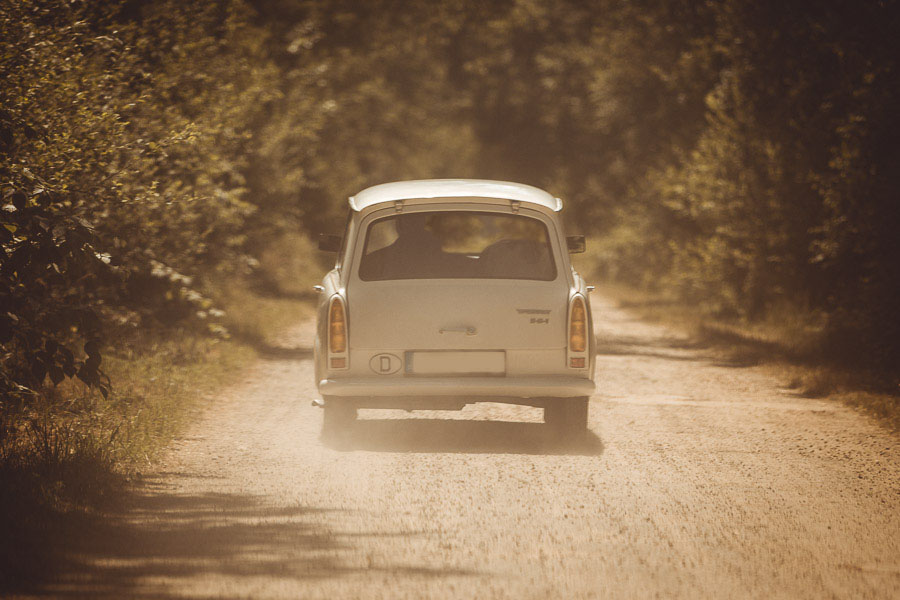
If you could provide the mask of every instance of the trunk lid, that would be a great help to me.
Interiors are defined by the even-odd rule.
[[[544,348],[564,348],[566,344],[566,327],[567,287],[560,281],[425,279],[382,281],[354,281],[348,288],[348,306],[349,342],[352,349],[437,350],[494,350]]]

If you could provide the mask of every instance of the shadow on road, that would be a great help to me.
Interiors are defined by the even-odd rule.
[[[251,333],[246,331],[237,330],[232,333],[233,338],[253,348],[262,358],[272,360],[293,360],[308,359],[313,357],[314,352],[312,346],[286,346],[272,343],[255,332]]]
[[[273,360],[290,360],[311,359],[313,356],[313,349],[308,347],[288,347],[266,344],[259,344],[254,347],[262,358]]]
[[[557,455],[599,455],[603,449],[602,441],[595,433],[588,431],[574,438],[559,438],[552,429],[542,423],[425,419],[374,419],[356,421],[349,430],[337,434],[323,435],[322,442],[330,448],[343,451],[362,450],[381,452],[439,453],[491,453]]]
[[[330,530],[314,515],[333,511],[329,509],[265,504],[261,497],[232,494],[205,493],[194,495],[173,493],[168,485],[150,481],[141,486],[122,511],[98,516],[59,536],[58,544],[63,544],[55,571],[58,575],[43,581],[33,581],[20,591],[33,598],[182,598],[196,592],[214,597],[246,596],[241,590],[255,582],[279,580],[289,587],[292,581],[332,578],[373,571],[431,577],[476,575],[472,572],[415,565],[360,565],[346,560],[347,553],[361,536],[417,535],[413,533],[340,533]],[[216,581],[216,589],[205,589],[210,581]]]
[[[726,333],[709,333],[705,328],[698,334],[690,337],[605,335],[596,337],[598,357],[624,356],[671,361],[700,362],[718,367],[737,368],[753,367],[785,356],[774,343],[755,341]]]
[[[595,337],[598,356],[633,356],[678,361],[698,361],[711,359],[712,355],[700,352],[709,348],[708,343],[692,338],[669,336],[640,336],[614,335],[609,334]]]

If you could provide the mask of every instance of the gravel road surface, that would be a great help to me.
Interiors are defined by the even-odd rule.
[[[599,343],[598,392],[590,402],[590,436],[575,444],[557,444],[543,427],[541,410],[492,404],[470,406],[460,413],[363,411],[356,434],[345,440],[321,439],[322,411],[310,405],[316,395],[309,351],[312,325],[305,323],[281,340],[292,349],[271,353],[250,369],[245,380],[206,402],[193,425],[172,446],[160,471],[140,486],[128,509],[71,549],[74,568],[42,596],[134,598],[894,598],[900,597],[900,452],[898,438],[867,417],[833,401],[801,398],[760,369],[732,364],[665,327],[643,323],[602,298],[593,299]]]

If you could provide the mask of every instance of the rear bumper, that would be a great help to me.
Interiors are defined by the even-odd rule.
[[[588,378],[560,376],[539,377],[423,377],[395,378],[374,377],[368,378],[324,379],[318,382],[319,392],[324,396],[376,397],[443,396],[465,397],[470,396],[525,398],[591,396],[595,390],[595,383]]]

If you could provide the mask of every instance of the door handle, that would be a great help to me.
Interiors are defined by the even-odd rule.
[[[440,328],[439,331],[440,334],[449,333],[464,333],[465,335],[472,336],[477,335],[477,329],[474,327],[449,327],[447,328]]]

